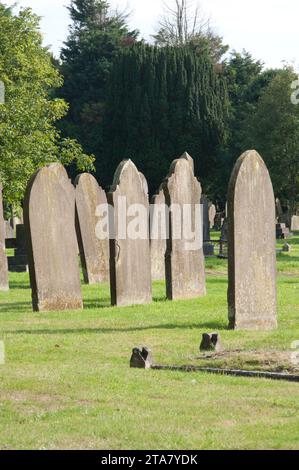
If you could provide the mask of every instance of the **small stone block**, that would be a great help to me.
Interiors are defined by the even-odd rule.
[[[291,245],[287,243],[285,244],[284,245],[282,249],[283,252],[291,252]]]
[[[214,333],[208,334],[210,333],[204,333],[202,339],[202,341],[200,345],[200,351],[212,351],[219,352],[222,350],[221,341],[220,335],[218,333]]]
[[[131,358],[130,362],[130,366],[131,368],[135,368],[150,369],[153,364],[153,359],[151,350],[145,347],[141,349],[137,348],[133,349]]]

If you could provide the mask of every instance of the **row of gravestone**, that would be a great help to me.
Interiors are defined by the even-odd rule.
[[[152,240],[150,248],[149,204],[146,180],[129,159],[121,163],[117,169],[110,192],[106,195],[92,176],[85,174],[77,177],[75,190],[63,166],[56,163],[40,169],[29,182],[24,203],[24,221],[27,234],[28,256],[33,308],[37,311],[79,309],[83,307],[78,262],[78,251],[80,251],[85,280],[89,283],[107,281],[109,272],[112,304],[120,306],[148,303],[152,300],[152,277],[165,266],[167,297],[172,300],[204,296],[206,292],[204,260],[202,246],[186,250],[186,239],[174,236],[176,229],[173,218],[169,213],[169,237],[165,240]],[[228,204],[229,286],[228,290],[229,322],[231,328],[272,328],[276,326],[276,288],[275,203],[271,180],[264,162],[254,150],[242,155],[236,164],[229,184]],[[173,162],[168,175],[154,199],[154,211],[159,211],[159,205],[191,206],[191,226],[196,228],[196,207],[201,198],[201,185],[194,176],[193,161],[187,153]],[[146,208],[141,224],[145,234],[142,239],[122,237],[118,229],[124,212],[136,204]],[[114,234],[109,241],[96,231],[96,209],[107,202],[114,208],[113,217],[107,218],[110,233]],[[8,288],[4,241],[4,229],[1,225],[0,276],[0,288]],[[4,218],[1,212],[0,221]]]

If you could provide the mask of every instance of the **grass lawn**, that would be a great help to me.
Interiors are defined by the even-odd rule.
[[[9,293],[0,293],[0,339],[5,341],[6,363],[0,367],[0,449],[257,449],[299,449],[299,384],[258,379],[237,378],[196,373],[134,370],[128,367],[132,347],[145,344],[153,350],[155,362],[163,364],[199,364],[199,343],[203,332],[220,331],[224,348],[234,350],[282,351],[292,353],[291,343],[299,339],[299,234],[291,240],[292,250],[291,254],[278,254],[279,330],[271,332],[237,332],[227,330],[227,316],[226,293],[227,289],[226,260],[208,259],[206,264],[208,296],[201,299],[177,302],[166,302],[164,283],[154,283],[154,301],[152,305],[126,308],[110,308],[108,286],[83,286],[85,311],[42,314],[32,313],[28,278],[27,274],[11,274],[11,289]]]

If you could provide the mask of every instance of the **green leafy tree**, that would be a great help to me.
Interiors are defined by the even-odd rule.
[[[262,62],[253,58],[248,52],[244,51],[241,53],[233,51],[228,59],[222,66],[222,72],[226,80],[229,99],[229,108],[227,124],[228,130],[228,137],[225,145],[219,148],[218,165],[216,169],[214,181],[209,189],[214,199],[219,202],[220,206],[224,209],[227,195],[227,187],[231,172],[237,159],[244,151],[248,149],[248,134],[249,136],[248,122],[249,118],[255,114],[257,105],[260,97],[263,91],[275,76],[277,72],[276,70],[264,70]]]
[[[5,103],[0,105],[0,175],[4,188],[4,196],[7,203],[15,207],[19,206],[22,200],[28,179],[38,168],[48,163],[60,160],[63,164],[68,165],[75,161],[79,169],[93,169],[93,158],[84,154],[80,145],[72,139],[61,139],[60,134],[55,126],[56,122],[66,114],[68,106],[62,99],[52,99],[53,90],[62,85],[62,80],[52,63],[51,55],[42,45],[42,39],[39,29],[39,18],[32,13],[30,9],[25,9],[15,16],[11,10],[0,3],[0,79],[5,85]]]
[[[258,103],[254,114],[249,118],[247,123],[248,127],[247,146],[254,147],[260,152],[269,168],[274,186],[275,192],[284,204],[288,205],[290,209],[290,216],[294,213],[296,202],[299,202],[299,103],[290,99],[293,92],[291,87],[292,83],[298,82],[298,78],[291,67],[287,67],[279,71],[263,92]]]

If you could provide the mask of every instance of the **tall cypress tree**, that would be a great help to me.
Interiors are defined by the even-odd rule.
[[[106,88],[109,77],[113,59],[119,50],[130,46],[136,41],[137,32],[128,30],[125,14],[111,13],[109,3],[104,0],[73,0],[69,8],[72,23],[69,36],[61,52],[61,72],[64,77],[64,85],[60,94],[70,105],[69,112],[61,127],[64,135],[78,138],[85,150],[95,154],[100,159],[103,151],[102,130],[102,123],[104,114],[106,94]]]
[[[197,174],[207,182],[212,179],[217,163],[217,148],[224,141],[226,134],[227,100],[226,86],[223,76],[217,73],[209,54],[198,56],[193,48],[187,46],[179,48],[173,47],[158,48],[139,43],[129,50],[123,51],[116,59],[112,70],[110,91],[105,118],[105,142],[106,156],[111,163],[111,172],[122,158],[132,158],[148,178],[151,191],[155,191],[168,170],[170,162],[186,150],[194,157]]]

